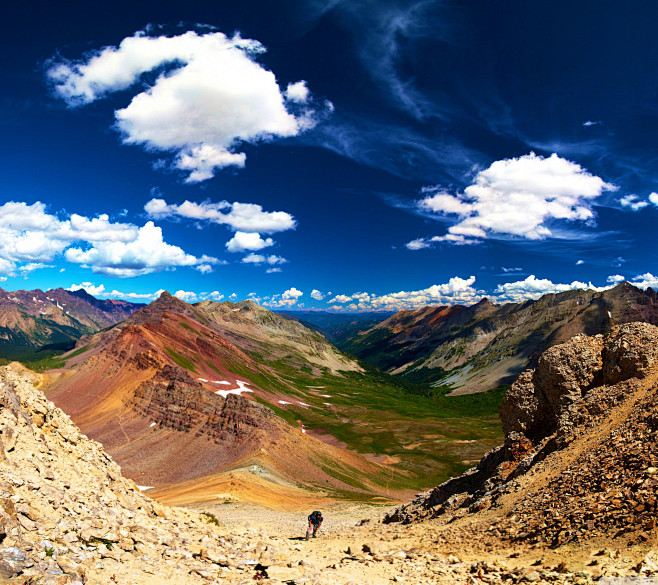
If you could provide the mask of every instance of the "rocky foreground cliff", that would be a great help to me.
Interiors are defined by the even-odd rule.
[[[456,537],[483,551],[505,548],[562,552],[565,559],[588,550],[591,576],[609,574],[614,559],[624,559],[630,573],[656,574],[655,551],[657,546],[656,515],[658,508],[658,327],[643,323],[630,323],[614,329],[610,335],[580,336],[546,351],[539,360],[536,368],[522,373],[506,395],[500,409],[506,443],[485,455],[476,468],[419,496],[411,504],[400,507],[386,517],[386,522],[407,524],[428,521],[467,527]],[[440,537],[440,542],[454,541],[454,535]]]

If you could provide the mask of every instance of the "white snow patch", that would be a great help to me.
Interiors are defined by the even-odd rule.
[[[198,378],[199,381],[204,382],[208,382],[208,380],[204,378]]]
[[[145,491],[147,490],[154,489],[154,486],[141,486],[137,485],[137,488],[141,491]]]
[[[611,312],[609,310],[608,313],[609,318],[612,318]]]
[[[149,426],[150,427],[152,427],[156,425],[156,422],[152,422]]]
[[[307,386],[307,388],[314,389],[323,389],[326,387],[324,386]]]
[[[224,381],[216,380],[211,382],[224,385],[231,385],[231,382],[227,381]]]
[[[302,402],[300,401],[298,401],[298,405],[299,404],[306,407],[310,407],[310,405]]]
[[[322,394],[319,396],[327,398],[333,397],[330,395]]]
[[[279,404],[288,405],[292,403],[286,401],[280,400],[279,399]]]
[[[236,381],[238,388],[227,390],[219,390],[214,393],[219,394],[225,398],[230,394],[241,395],[242,392],[252,392],[254,391],[246,387],[247,382],[242,381],[238,380]]]
[[[322,404],[329,406],[333,406],[332,403],[325,402]]]
[[[301,431],[305,434],[306,433],[306,429],[302,427]]]
[[[219,394],[223,397],[225,398],[230,394],[241,395],[243,391],[244,392],[252,392],[254,391],[246,388],[240,388],[242,389],[224,390],[219,390],[215,392],[215,394]]]

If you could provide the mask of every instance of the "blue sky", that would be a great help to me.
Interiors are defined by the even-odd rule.
[[[314,308],[341,311],[416,308],[429,304],[473,303],[485,296],[496,302],[516,301],[579,287],[606,288],[624,278],[642,287],[658,285],[654,239],[658,210],[658,40],[654,31],[658,8],[651,3],[582,2],[331,0],[244,1],[240,2],[25,2],[7,7],[1,33],[3,89],[0,99],[0,286],[8,290],[83,286],[96,297],[152,300],[164,288],[188,301],[254,299],[273,308]]]

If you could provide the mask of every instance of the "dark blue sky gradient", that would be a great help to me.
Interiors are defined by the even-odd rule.
[[[655,240],[658,206],[647,198],[658,189],[658,7],[655,3],[598,1],[567,2],[489,1],[422,2],[385,0],[193,2],[14,2],[4,7],[0,56],[4,82],[0,103],[0,202],[42,202],[62,218],[74,212],[91,218],[106,212],[112,220],[141,226],[149,220],[143,206],[155,196],[172,203],[226,200],[259,204],[267,211],[286,211],[297,219],[297,229],[271,235],[277,244],[260,252],[286,257],[279,273],[266,274],[266,266],[246,265],[224,248],[232,234],[225,226],[158,219],[165,241],[199,257],[204,254],[229,262],[206,275],[185,266],[124,279],[97,274],[58,255],[44,267],[27,273],[7,271],[0,286],[7,289],[67,287],[85,282],[109,291],[149,295],[160,289],[195,293],[198,300],[211,291],[242,300],[250,293],[273,305],[292,287],[304,293],[296,303],[310,309],[343,305],[310,299],[311,290],[346,295],[364,291],[379,296],[399,291],[419,291],[460,278],[476,277],[469,302],[483,295],[502,301],[515,297],[496,292],[496,286],[536,276],[557,285],[578,281],[604,287],[613,274],[650,285],[645,273],[657,274]],[[80,108],[68,108],[47,83],[46,72],[53,59],[77,60],[108,45],[114,46],[148,25],[162,25],[161,34],[176,35],[202,24],[262,42],[268,50],[257,62],[274,73],[281,88],[303,78],[317,100],[330,100],[336,109],[312,130],[295,137],[240,147],[248,155],[245,169],[219,169],[211,180],[187,185],[181,172],[154,168],[154,162],[170,155],[123,143],[113,127],[115,110],[126,106],[140,89],[137,85]],[[444,235],[457,217],[422,213],[416,205],[423,187],[435,186],[457,195],[495,161],[527,156],[531,151],[548,158],[552,153],[619,187],[592,200],[593,222],[547,222],[557,236],[541,240],[491,233],[474,246],[433,243],[418,251],[406,248],[408,241]],[[620,203],[629,194],[648,204],[635,212]],[[467,302],[458,294],[440,302]]]

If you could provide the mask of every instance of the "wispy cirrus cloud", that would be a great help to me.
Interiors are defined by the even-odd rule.
[[[426,95],[422,88],[418,88],[414,76],[406,70],[405,65],[411,55],[415,54],[419,41],[430,39],[436,43],[446,38],[447,19],[436,16],[443,8],[441,4],[428,0],[413,0],[409,2],[379,2],[375,0],[365,0],[359,3],[349,2],[325,2],[321,8],[316,8],[317,15],[323,15],[330,11],[354,36],[357,54],[369,76],[389,98],[391,104],[418,120],[441,115],[440,104]]]
[[[295,136],[311,128],[332,109],[329,103],[313,104],[306,82],[297,80],[282,91],[273,73],[259,64],[256,58],[267,50],[256,40],[244,39],[237,33],[230,38],[218,31],[202,33],[190,31],[174,36],[152,35],[141,30],[115,46],[104,47],[87,58],[79,60],[54,59],[47,72],[56,95],[72,107],[80,107],[103,98],[112,93],[133,88],[151,71],[159,74],[145,89],[140,85],[127,106],[115,111],[115,125],[125,144],[141,145],[148,150],[177,153],[171,164],[174,168],[187,173],[186,183],[196,183],[210,179],[219,168],[245,166],[246,154],[239,151],[241,145]]]

